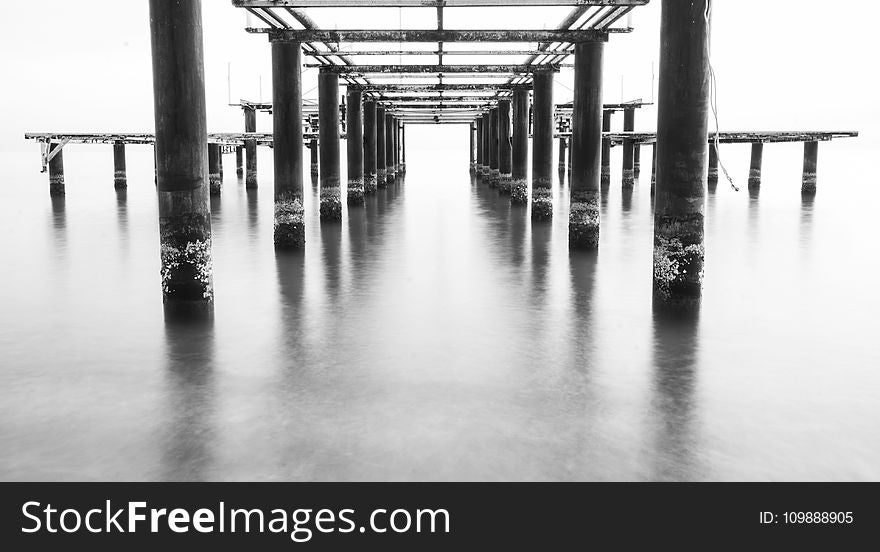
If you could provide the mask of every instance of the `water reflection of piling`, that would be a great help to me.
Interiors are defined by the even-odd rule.
[[[661,315],[655,315],[653,326],[653,377],[652,410],[660,416],[655,422],[654,455],[654,472],[650,479],[660,481],[677,481],[701,478],[702,473],[697,459],[697,401],[695,396],[697,391],[698,337],[698,317],[671,320]]]
[[[168,403],[164,411],[166,418],[163,424],[163,436],[161,448],[161,481],[198,481],[211,479],[211,471],[214,454],[212,447],[217,439],[214,424],[216,388],[213,371],[214,331],[210,321],[194,325],[167,324],[165,332],[166,380],[165,392]]]

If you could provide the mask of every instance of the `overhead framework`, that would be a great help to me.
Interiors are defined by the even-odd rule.
[[[511,96],[517,85],[531,87],[534,71],[555,71],[572,65],[564,63],[574,52],[574,44],[587,41],[607,42],[610,33],[626,33],[632,29],[617,25],[633,8],[647,4],[649,0],[256,0],[231,0],[234,6],[247,10],[256,24],[247,28],[247,32],[268,34],[270,40],[301,43],[304,54],[312,61],[305,66],[339,74],[347,84],[363,86],[364,99],[377,99],[384,105],[400,109],[394,102],[398,98],[407,98],[407,111],[430,110],[435,122],[469,122],[481,117],[486,106],[470,100],[480,97],[480,102]],[[402,28],[396,19],[377,29],[357,29],[321,28],[308,13],[325,8],[420,8],[436,11],[434,28]],[[443,23],[449,16],[471,8],[496,8],[491,12],[504,13],[507,19],[521,19],[521,24],[510,28],[492,28],[490,19],[484,28],[452,29]],[[547,22],[515,17],[517,7],[557,8],[569,6],[573,9],[553,29],[534,28]],[[511,63],[449,63],[448,56],[479,58],[485,56],[527,56]],[[379,64],[372,61],[382,56],[419,56],[419,64]],[[473,104],[465,108],[448,98],[450,91],[460,103]],[[467,48],[450,48],[450,44],[469,43]],[[425,63],[427,56],[433,57],[432,63]],[[397,82],[387,82],[390,76]],[[419,82],[399,82],[405,79]]]

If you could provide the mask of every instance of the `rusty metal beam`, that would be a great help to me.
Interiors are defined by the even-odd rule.
[[[463,65],[409,64],[361,65],[336,65],[330,66],[323,64],[306,64],[305,67],[314,68],[319,67],[323,71],[343,74],[352,73],[366,74],[370,73],[381,74],[408,74],[441,73],[447,74],[468,73],[480,74],[485,73],[533,73],[537,66],[531,65],[497,64],[493,65],[487,64],[467,64]],[[541,65],[539,70],[558,72],[561,67],[572,67],[572,65],[560,64],[553,65]]]
[[[520,88],[531,88],[531,85],[515,85],[503,83],[494,84],[480,83],[471,83],[467,84],[372,84],[364,87],[364,91],[379,92],[427,92],[450,91],[476,91],[489,93]]]
[[[565,42],[569,43],[588,42],[607,42],[609,32],[625,31],[625,29],[588,30],[448,30],[428,29],[372,30],[362,29],[342,30],[255,28],[248,28],[247,31],[253,33],[268,33],[270,40],[277,41],[355,43],[380,42],[470,42]]]
[[[385,56],[493,56],[509,55],[512,56],[535,55],[544,55],[549,52],[542,50],[502,50],[444,50],[441,52],[438,50],[407,50],[399,49],[397,50],[346,50],[332,55],[361,56],[370,56],[374,55]],[[331,54],[320,52],[305,51],[304,55],[315,57],[324,57]],[[572,55],[574,51],[568,50],[553,52],[554,56]]]

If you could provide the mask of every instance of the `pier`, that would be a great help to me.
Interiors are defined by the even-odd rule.
[[[597,251],[600,239],[599,191],[611,181],[610,148],[622,146],[621,182],[625,191],[638,184],[642,145],[652,145],[651,187],[655,195],[654,299],[658,310],[693,311],[699,308],[703,257],[703,194],[718,184],[718,144],[752,144],[749,190],[760,187],[764,144],[804,142],[802,195],[816,194],[818,143],[859,135],[854,131],[710,132],[708,124],[708,60],[705,1],[662,2],[660,87],[656,132],[635,132],[635,111],[651,104],[641,100],[603,105],[603,63],[605,50],[634,30],[620,22],[650,0],[529,0],[518,4],[533,6],[570,6],[571,12],[552,29],[515,28],[451,29],[443,23],[446,10],[506,6],[502,0],[301,0],[232,0],[232,5],[246,11],[260,24],[244,31],[268,40],[267,54],[272,58],[272,103],[239,101],[244,114],[244,133],[208,133],[204,112],[200,2],[151,1],[156,121],[156,133],[29,133],[24,138],[40,142],[43,170],[49,173],[50,195],[65,194],[62,150],[72,144],[107,144],[113,147],[114,188],[126,187],[125,147],[132,144],[155,147],[163,252],[163,291],[169,312],[197,304],[209,311],[213,296],[210,269],[210,215],[206,197],[221,194],[223,155],[235,153],[237,172],[248,188],[258,187],[257,147],[274,148],[274,241],[278,249],[301,249],[306,246],[302,200],[306,143],[312,175],[319,177],[321,224],[334,224],[343,218],[343,197],[351,210],[364,206],[364,196],[380,188],[402,185],[406,164],[406,128],[410,125],[462,125],[468,129],[469,165],[477,184],[497,188],[515,206],[526,206],[534,225],[553,219],[554,165],[560,175],[570,171],[569,247],[574,250]],[[436,26],[422,29],[339,29],[330,21],[315,22],[306,10],[327,7],[346,8],[393,7],[433,10]],[[574,70],[574,101],[568,104],[554,104],[554,76]],[[520,63],[455,63],[456,56],[526,55]],[[302,70],[318,69],[318,103],[302,99]],[[436,56],[436,63],[374,63],[379,56]],[[256,133],[256,112],[271,113],[273,133]],[[347,174],[341,175],[341,140],[346,140]],[[612,130],[614,113],[623,112],[622,131]],[[446,43],[469,43],[469,50],[447,51]],[[415,50],[409,43],[430,43],[430,50]],[[171,84],[187,82],[184,92]],[[531,174],[527,173],[531,140]]]

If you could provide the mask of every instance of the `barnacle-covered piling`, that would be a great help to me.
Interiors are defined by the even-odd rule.
[[[533,151],[532,174],[532,219],[540,221],[550,220],[552,216],[552,194],[553,162],[552,158],[554,126],[553,103],[553,72],[545,70],[536,70],[533,75],[534,96],[533,101]]]
[[[277,249],[299,249],[305,246],[304,214],[302,200],[303,194],[304,144],[302,132],[302,108],[301,47],[300,42],[272,41],[274,165],[274,244]]]
[[[666,313],[689,314],[698,311],[701,300],[704,257],[704,192],[708,142],[709,77],[706,32],[705,7],[702,2],[663,1],[661,11],[661,42],[657,145],[657,176],[654,221],[653,294],[655,310]]]
[[[573,249],[598,249],[600,226],[599,200],[601,181],[602,137],[603,111],[602,104],[603,43],[581,43],[575,46],[574,104],[573,108],[571,153],[572,161],[569,224],[569,247]]]
[[[152,47],[160,240],[161,256],[161,281],[166,317],[208,317],[213,311],[212,259],[208,177],[208,157],[202,39],[201,4],[199,0],[178,3],[159,0],[150,0],[151,39]]]

